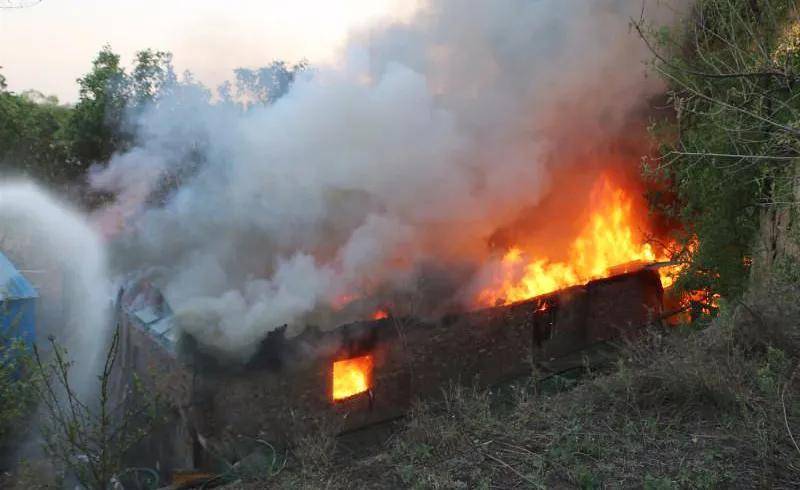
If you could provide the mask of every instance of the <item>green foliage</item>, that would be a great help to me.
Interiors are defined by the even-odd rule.
[[[185,104],[213,104],[210,92],[187,71],[180,77],[176,76],[170,52],[147,49],[137,52],[130,70],[126,72],[119,55],[105,45],[93,60],[91,70],[78,80],[80,90],[78,102],[73,106],[61,105],[56,98],[33,91],[17,94],[6,91],[5,78],[0,74],[0,171],[6,174],[26,175],[55,185],[85,185],[85,174],[92,165],[106,163],[116,153],[124,152],[136,144],[136,118],[148,109],[175,111]],[[309,68],[305,61],[292,65],[282,61],[275,61],[267,66],[255,69],[235,69],[235,95],[231,83],[227,82],[219,88],[220,102],[243,110],[252,105],[269,105],[285,94],[298,75]],[[175,182],[167,182],[165,193],[172,189],[181,176],[175,176]],[[194,164],[199,163],[198,155],[191,155]]]
[[[172,53],[147,49],[136,53],[134,67],[130,75],[131,99],[129,103],[138,108],[154,102],[168,93],[178,84],[172,63]]]
[[[11,436],[17,435],[25,417],[30,415],[35,405],[36,379],[32,374],[32,359],[30,351],[20,339],[0,339],[0,446],[7,444]]]
[[[575,479],[578,485],[578,487],[584,490],[594,490],[602,488],[601,481],[598,480],[597,476],[585,467],[579,466],[576,471],[576,475]]]
[[[67,146],[64,139],[64,128],[69,116],[69,108],[59,105],[57,99],[45,97],[35,92],[27,92],[21,95],[0,91],[0,169],[30,175],[46,181],[53,181],[64,177],[64,163],[67,158]]]
[[[255,103],[265,105],[273,103],[288,92],[289,88],[299,74],[308,70],[308,62],[304,60],[291,66],[283,61],[273,61],[270,65],[256,69],[239,68],[234,71],[236,82],[236,91],[238,97],[248,103]],[[230,85],[222,85],[221,94],[222,98],[230,98]]]
[[[646,490],[670,490],[679,487],[673,483],[673,481],[668,478],[662,478],[651,476],[653,475],[645,475],[643,488]]]
[[[791,185],[794,175],[793,163],[800,154],[800,50],[792,39],[792,27],[797,22],[795,2],[787,0],[698,0],[681,29],[647,28],[642,24],[635,24],[654,53],[653,69],[668,83],[670,100],[675,108],[675,120],[658,122],[652,129],[661,145],[661,158],[647,163],[646,174],[675,190],[675,200],[668,201],[657,195],[654,203],[664,212],[678,219],[684,224],[686,235],[697,239],[689,267],[679,284],[689,289],[709,288],[724,295],[737,296],[743,291],[761,215],[764,208],[794,202]]]
[[[764,363],[757,371],[757,378],[758,386],[765,395],[773,395],[778,394],[781,388],[780,381],[786,371],[787,363],[785,353],[779,349],[776,349],[770,346],[767,352],[767,356]]]
[[[142,476],[140,471],[126,470],[124,462],[130,451],[151,434],[156,427],[163,422],[163,404],[158,396],[150,394],[136,377],[129,382],[120,381],[117,386],[112,386],[112,373],[119,351],[119,327],[114,331],[101,373],[97,376],[98,386],[96,398],[87,400],[77,392],[71,372],[73,364],[67,357],[66,351],[51,338],[52,361],[44,361],[38,350],[34,348],[35,370],[41,381],[37,386],[37,396],[43,407],[47,419],[40,425],[46,454],[60,466],[75,475],[80,482],[90,488],[106,488],[114,477],[126,473],[130,476]],[[113,389],[124,390],[124,395],[115,402],[112,396]]]
[[[120,57],[105,45],[93,62],[92,71],[78,80],[80,91],[79,101],[75,107],[70,119],[67,131],[71,154],[76,160],[76,167],[81,173],[94,163],[107,161],[115,151],[121,150],[129,138],[122,130],[124,113],[130,93],[128,81],[124,70],[120,64]]]

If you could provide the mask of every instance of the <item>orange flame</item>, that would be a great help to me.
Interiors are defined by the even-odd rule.
[[[637,222],[633,210],[633,200],[621,189],[613,186],[608,179],[603,179],[591,197],[592,211],[582,229],[568,248],[568,261],[555,262],[543,257],[532,257],[519,246],[512,247],[505,253],[495,273],[493,283],[479,292],[477,300],[480,305],[489,306],[528,299],[574,285],[582,284],[594,279],[630,271],[649,263],[669,259],[663,256],[658,256],[650,244],[640,242],[635,231]],[[665,287],[672,283],[669,274],[663,273],[662,278]]]
[[[389,312],[384,309],[378,309],[373,313],[372,318],[374,320],[378,320],[385,319],[389,317]]]
[[[367,391],[370,387],[372,377],[373,363],[372,355],[366,355],[358,357],[333,362],[333,388],[332,392],[334,400],[341,400]]]

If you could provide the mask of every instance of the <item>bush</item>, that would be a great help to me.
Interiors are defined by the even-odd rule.
[[[654,135],[660,146],[660,157],[646,162],[645,173],[672,191],[671,195],[653,194],[653,203],[658,209],[683,223],[684,241],[691,244],[691,262],[679,284],[690,290],[709,289],[731,298],[737,297],[745,291],[750,263],[758,253],[756,235],[765,210],[785,209],[795,203],[795,163],[800,155],[800,100],[796,96],[795,84],[800,76],[799,24],[796,2],[787,0],[697,0],[680,28],[649,27],[643,22],[634,24],[654,53],[653,69],[668,83],[674,118],[654,124]]]
[[[46,362],[35,348],[35,372],[41,381],[36,384],[38,400],[42,403],[45,419],[39,427],[43,437],[45,453],[58,468],[73,475],[82,484],[90,488],[105,488],[122,473],[133,473],[126,469],[125,460],[141,441],[145,440],[163,420],[163,405],[160,396],[148,394],[134,376],[132,383],[120,387],[126,391],[120,401],[112,398],[112,373],[119,351],[120,333],[118,324],[110,341],[102,370],[97,378],[97,397],[87,399],[76,392],[75,381],[71,371],[73,364],[68,358],[66,351],[51,338],[52,360]]]
[[[32,416],[36,403],[36,379],[33,375],[31,354],[28,348],[19,340],[6,340],[0,339],[0,468],[8,463],[7,459],[12,455],[15,446],[26,433],[24,421]]]

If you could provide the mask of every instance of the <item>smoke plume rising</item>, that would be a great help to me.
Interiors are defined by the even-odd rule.
[[[0,184],[0,235],[3,239],[4,250],[20,260],[16,265],[41,269],[28,276],[39,286],[40,300],[43,304],[39,311],[53,311],[49,319],[46,314],[38,326],[39,336],[48,333],[69,351],[70,356],[76,363],[71,373],[75,389],[82,390],[89,388],[94,379],[96,363],[108,338],[108,311],[112,298],[107,277],[105,248],[100,238],[82,215],[31,183],[11,182]],[[38,282],[36,273],[46,274]],[[11,229],[14,233],[4,233]]]
[[[201,94],[188,92],[161,101],[138,118],[138,146],[91,176],[96,188],[117,193],[117,200],[98,217],[113,238],[115,263],[123,272],[152,267],[181,327],[215,351],[235,355],[251,353],[265,333],[285,323],[298,328],[311,321],[325,324],[348,299],[374,296],[380,291],[415,289],[424,270],[457,271],[442,300],[465,302],[489,255],[489,243],[498,230],[521,219],[548,194],[567,204],[583,194],[600,166],[617,165],[629,135],[641,136],[643,103],[660,89],[657,82],[644,76],[645,47],[628,28],[630,17],[639,17],[643,5],[629,0],[468,2],[445,0],[428,3],[407,23],[380,26],[354,34],[339,63],[299,76],[289,91],[272,105],[242,111],[224,103],[211,104]],[[667,18],[671,12],[653,2],[646,2],[650,19]],[[563,220],[572,210],[556,210],[550,220]],[[642,146],[637,143],[623,151],[634,155]]]

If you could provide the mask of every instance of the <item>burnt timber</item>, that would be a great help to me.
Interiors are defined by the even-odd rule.
[[[195,349],[180,349],[164,339],[170,335],[161,322],[119,306],[118,322],[121,329],[120,358],[115,383],[123,387],[131,374],[136,372],[149,386],[166,397],[173,408],[173,421],[146,452],[164,469],[209,467],[211,454],[231,454],[233,442],[245,436],[285,444],[324,425],[344,432],[402,416],[415,400],[438,397],[452,382],[485,387],[532,373],[533,369],[557,371],[566,365],[560,362],[605,341],[632,334],[661,317],[663,291],[657,271],[643,269],[594,281],[514,304],[443,317],[436,321],[391,318],[353,323],[325,332],[310,328],[300,335],[289,339],[282,328],[271,333],[262,343],[261,349],[249,364],[234,368],[217,366]],[[370,390],[334,403],[332,395],[332,362],[367,354],[373,355],[374,367]]]

